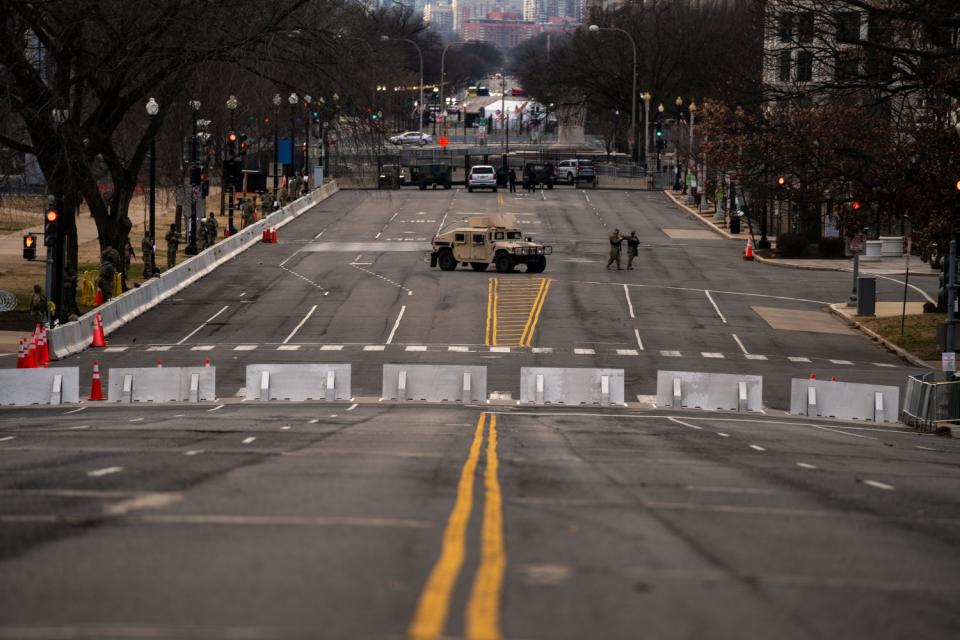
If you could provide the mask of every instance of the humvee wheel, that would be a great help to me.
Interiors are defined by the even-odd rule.
[[[438,258],[438,264],[441,270],[448,271],[456,270],[455,269],[457,265],[457,261],[451,251],[447,249],[440,254]]]
[[[488,263],[480,262],[470,262],[472,269],[479,272],[485,271],[488,267]]]
[[[514,267],[514,262],[513,257],[506,253],[500,253],[495,257],[494,264],[498,273],[508,273],[513,271]]]
[[[535,260],[531,262],[527,263],[527,273],[541,273],[545,270],[546,264],[546,260],[544,256],[537,256]]]

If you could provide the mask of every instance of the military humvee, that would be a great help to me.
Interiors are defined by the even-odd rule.
[[[510,214],[493,214],[469,217],[467,226],[453,227],[435,236],[432,242],[431,267],[439,266],[444,271],[455,270],[458,264],[469,265],[476,271],[484,271],[492,262],[499,273],[512,272],[517,264],[525,264],[527,273],[542,273],[546,266],[546,255],[552,254],[552,247],[533,242],[531,238],[524,238],[522,232],[516,228],[514,216]]]

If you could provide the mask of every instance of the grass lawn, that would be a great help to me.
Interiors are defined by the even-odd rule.
[[[936,325],[945,320],[945,314],[934,314],[908,315],[905,318],[904,332],[901,336],[901,317],[878,318],[861,320],[866,327],[898,346],[904,349],[923,360],[940,360],[941,353],[936,341]]]

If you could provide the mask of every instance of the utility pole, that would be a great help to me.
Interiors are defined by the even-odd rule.
[[[199,195],[201,180],[201,170],[199,164],[197,138],[197,121],[199,109],[201,105],[200,101],[190,101],[192,133],[191,138],[190,177],[191,192],[190,197],[190,218],[188,232],[188,241],[184,251],[185,255],[196,255],[198,251],[196,242],[197,212],[197,200]]]

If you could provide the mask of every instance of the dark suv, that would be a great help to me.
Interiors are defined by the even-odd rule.
[[[555,181],[554,167],[552,163],[537,163],[529,162],[524,165],[523,172],[523,187],[529,189],[542,185],[548,189],[552,189]]]

